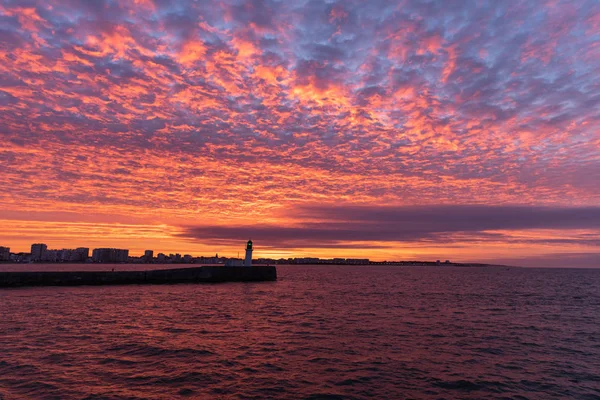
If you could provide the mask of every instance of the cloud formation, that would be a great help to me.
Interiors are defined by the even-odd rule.
[[[312,243],[325,247],[334,247],[350,242],[408,242],[429,241],[445,243],[452,243],[457,235],[461,235],[461,241],[484,241],[489,240],[509,242],[514,240],[505,232],[543,230],[576,230],[597,233],[579,234],[577,238],[569,238],[569,234],[563,234],[561,239],[544,237],[517,239],[521,243],[577,243],[600,247],[600,207],[574,208],[506,206],[468,206],[411,206],[403,207],[321,206],[301,207],[294,211],[290,226],[273,225],[253,226],[210,226],[188,227],[182,236],[206,240],[234,240],[239,237],[250,237],[275,247],[298,247]]]
[[[488,2],[424,1],[343,1],[207,0],[198,2],[151,0],[4,0],[0,6],[0,208],[12,212],[38,211],[129,215],[169,225],[244,226],[254,222],[271,226],[292,222],[286,210],[309,211],[301,205],[334,202],[375,206],[454,205],[468,204],[589,207],[600,204],[600,69],[600,7],[597,1],[492,1]]]

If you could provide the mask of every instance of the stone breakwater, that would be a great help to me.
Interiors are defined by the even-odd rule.
[[[273,281],[277,280],[276,266],[235,267],[209,266],[188,268],[151,270],[141,271],[67,271],[55,272],[51,271],[29,272],[0,272],[0,287],[47,286],[111,285],[142,284],[204,283]]]

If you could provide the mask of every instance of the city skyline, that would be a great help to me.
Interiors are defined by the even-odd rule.
[[[138,256],[130,254],[130,249],[112,248],[93,248],[90,256],[90,247],[85,247],[54,249],[50,248],[46,243],[31,243],[29,252],[21,252],[11,251],[11,247],[0,246],[0,261],[10,261],[18,263],[35,262],[66,263],[70,262],[135,263],[155,263],[167,262],[194,263],[203,262],[216,264],[228,259],[243,260],[238,252],[237,256],[221,255],[217,253],[213,256],[193,256],[189,254],[184,254],[169,252],[159,252],[154,256],[154,250],[146,249]],[[253,257],[253,242],[249,240],[245,249],[245,265],[250,265],[253,259],[267,261],[292,261],[296,263],[312,263],[316,264],[330,262],[336,263],[369,264],[370,259],[336,258],[323,259],[316,257],[291,257],[287,259],[281,258],[277,260],[265,257]],[[449,259],[444,262],[449,263]]]
[[[53,247],[127,248],[138,254],[148,249],[186,254],[237,254],[240,241],[251,238],[260,243],[260,256],[276,258],[294,256],[416,260],[421,259],[541,266],[591,267],[600,265],[600,84],[600,5],[597,1],[485,2],[370,1],[288,2],[267,0],[187,1],[138,0],[116,1],[9,0],[0,3],[0,141],[0,245],[27,252],[30,243],[41,240]]]
[[[309,257],[292,257],[275,259],[267,257],[253,257],[254,246],[251,240],[246,243],[245,252],[245,257],[241,258],[239,253],[235,256],[221,255],[217,253],[213,256],[184,254],[168,252],[158,252],[154,257],[154,250],[145,249],[142,255],[131,255],[129,249],[111,248],[93,248],[90,256],[90,247],[51,249],[46,243],[32,243],[29,252],[14,252],[8,247],[0,245],[0,262],[7,262],[19,264],[40,263],[77,263],[146,264],[223,264],[227,266],[252,266],[252,263],[259,264],[321,264],[328,265],[332,264],[343,265],[435,265],[484,266],[490,264],[474,263],[458,263],[447,260],[393,260],[377,261],[366,258],[349,258],[335,257],[331,258]]]

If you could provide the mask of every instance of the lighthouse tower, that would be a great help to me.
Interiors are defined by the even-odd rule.
[[[252,261],[253,244],[251,240],[250,240],[247,242],[246,251],[244,263],[244,266],[251,267]]]

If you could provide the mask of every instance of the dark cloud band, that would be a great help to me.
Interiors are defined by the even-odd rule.
[[[467,241],[490,240],[499,240],[510,241],[504,235],[487,231],[507,231],[540,229],[561,230],[590,230],[600,232],[600,207],[574,208],[510,206],[475,206],[372,207],[322,206],[302,207],[290,213],[292,226],[210,226],[186,227],[183,236],[196,238],[200,240],[224,240],[242,237],[251,237],[273,246],[285,246],[298,247],[303,245],[336,247],[348,242],[392,242],[415,241],[439,241],[447,244],[457,240],[451,234],[459,233],[464,234],[461,239]],[[543,240],[544,243],[583,243],[596,246],[600,245],[600,233],[576,240],[568,239]],[[525,240],[535,244],[535,239]]]

